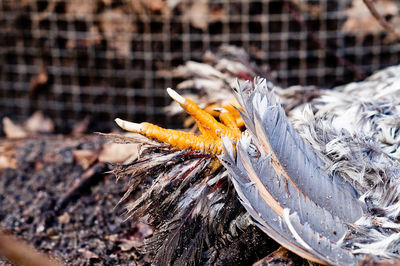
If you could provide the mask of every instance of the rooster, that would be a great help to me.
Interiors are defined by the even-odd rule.
[[[236,72],[200,63],[197,67],[216,70],[207,80],[215,81],[226,93],[222,100],[234,95],[237,102],[236,109],[216,108],[217,118],[174,90],[168,89],[169,94],[195,121],[200,134],[160,128],[149,123],[136,123],[115,119],[122,129],[146,136],[145,140],[137,137],[112,136],[122,142],[142,142],[139,158],[116,166],[114,171],[117,177],[130,176],[130,187],[120,202],[126,201],[139,186],[144,189],[140,197],[127,205],[127,217],[144,220],[155,227],[154,235],[146,240],[141,250],[154,256],[154,264],[171,264],[178,265],[247,263],[262,250],[267,254],[272,251],[271,242],[262,232],[289,250],[310,261],[323,264],[352,265],[365,261],[400,260],[400,188],[399,177],[400,110],[397,105],[400,100],[400,67],[396,66],[380,71],[363,81],[327,90],[319,90],[312,87],[294,87],[284,90],[264,78],[244,78]],[[227,90],[232,83],[232,76],[237,78],[232,93]],[[250,66],[239,59],[230,59],[239,65]],[[220,101],[222,108],[230,103]],[[240,243],[245,243],[246,249],[240,249]],[[236,112],[240,113],[241,119],[237,118]],[[252,70],[251,77],[258,72]],[[246,125],[241,127],[240,120]]]

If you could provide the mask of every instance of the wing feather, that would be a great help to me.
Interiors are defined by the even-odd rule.
[[[236,164],[228,154],[223,154],[220,158],[223,164],[230,168],[231,179],[240,198],[242,204],[254,219],[259,228],[265,232],[270,237],[283,246],[302,257],[324,265],[324,261],[319,259],[294,241],[295,239],[293,238],[289,229],[283,221],[281,216],[280,216],[271,208],[263,202],[260,195],[254,185],[248,177]]]
[[[359,196],[356,190],[348,183],[336,176],[330,176],[325,172],[326,166],[324,162],[312,148],[297,133],[290,124],[283,109],[277,101],[276,96],[266,88],[265,81],[256,81],[256,89],[254,89],[251,96],[246,99],[244,93],[242,101],[245,105],[244,110],[254,110],[251,114],[247,113],[244,115],[248,117],[247,121],[252,124],[249,128],[253,128],[253,139],[260,143],[262,148],[266,154],[270,154],[275,171],[279,173],[290,182],[297,185],[301,191],[320,206],[340,217],[347,222],[354,222],[360,218],[364,212],[365,208],[365,204],[357,199]]]
[[[364,214],[365,204],[358,199],[359,195],[351,185],[338,177],[329,175],[325,171],[326,165],[322,158],[299,135],[290,124],[283,109],[273,93],[272,84],[263,80],[255,80],[254,87],[251,83],[239,84],[236,94],[243,109],[242,116],[249,133],[244,133],[234,148],[224,139],[225,153],[219,157],[230,173],[232,181],[244,206],[255,220],[261,229],[282,245],[303,257],[315,261],[343,265],[353,264],[358,260],[348,250],[341,248],[337,243],[348,233],[348,224],[356,221]],[[292,216],[286,213],[289,209],[293,211]]]
[[[350,252],[347,250],[342,248],[338,245],[314,231],[308,223],[304,224],[300,223],[300,217],[295,213],[289,216],[289,209],[285,209],[284,214],[284,222],[288,225],[289,229],[299,243],[302,243],[306,249],[310,250],[316,257],[330,264],[335,265],[352,265],[356,264],[358,259]],[[331,254],[328,256],[325,254]]]

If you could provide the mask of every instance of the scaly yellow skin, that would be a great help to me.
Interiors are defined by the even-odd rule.
[[[222,152],[222,144],[221,139],[217,139],[208,134],[196,135],[190,132],[178,131],[177,130],[165,129],[152,124],[144,122],[140,124],[144,127],[139,133],[151,139],[161,142],[169,144],[173,147],[181,150],[185,150],[189,149],[195,151],[211,154],[218,154]]]
[[[120,119],[116,119],[117,124],[122,128],[128,131],[141,134],[151,139],[168,144],[175,148],[182,150],[191,150],[212,155],[219,155],[223,150],[222,137],[226,137],[234,141],[241,136],[241,132],[236,122],[236,118],[228,111],[223,109],[219,115],[220,123],[210,114],[203,110],[192,101],[190,99],[184,98],[169,88],[168,92],[173,99],[178,102],[181,106],[196,122],[202,135],[196,135],[192,133],[188,132],[162,128],[152,124],[144,122],[139,124],[124,121]]]
[[[230,113],[231,115],[235,120],[238,127],[240,128],[244,127],[244,122],[241,117],[237,109],[236,108],[243,110],[242,109],[236,100],[232,100],[230,104],[221,106],[223,110],[224,109]],[[210,104],[205,107],[204,110],[205,111],[215,117],[219,117],[220,113],[214,109],[218,107],[221,107],[215,104]],[[188,117],[184,122],[185,127],[189,127],[194,123],[194,119],[192,117]]]

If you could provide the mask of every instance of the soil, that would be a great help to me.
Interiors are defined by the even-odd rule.
[[[146,234],[150,234],[152,229],[143,224],[123,220],[123,207],[114,208],[126,189],[123,182],[115,183],[115,177],[105,173],[111,169],[110,165],[95,161],[87,169],[83,168],[73,154],[74,150],[90,150],[96,154],[101,150],[104,140],[98,136],[87,136],[76,138],[60,136],[42,136],[29,139],[14,141],[4,139],[0,140],[0,144],[11,143],[15,151],[16,169],[9,168],[0,170],[0,227],[15,234],[45,253],[50,253],[69,265],[124,265],[147,264],[148,259],[136,252],[134,246],[140,244]],[[5,261],[0,260],[0,264]]]

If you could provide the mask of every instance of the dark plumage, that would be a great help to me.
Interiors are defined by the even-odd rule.
[[[144,220],[156,228],[153,236],[145,240],[145,245],[139,248],[143,253],[152,254],[154,259],[153,263],[159,265],[171,264],[178,265],[209,264],[219,265],[230,264],[248,264],[262,250],[272,252],[277,246],[268,242],[268,238],[254,226],[245,210],[241,205],[228,178],[228,174],[222,166],[210,174],[211,161],[216,159],[209,155],[185,151],[172,150],[164,144],[149,140],[144,142],[142,138],[138,138],[134,136],[110,136],[117,141],[127,143],[136,143],[140,141],[143,145],[140,151],[140,157],[131,162],[116,166],[114,172],[118,179],[130,175],[130,187],[121,201],[128,199],[130,194],[140,186],[143,192],[139,198],[127,204],[127,218]],[[236,249],[245,245],[248,249]]]
[[[279,243],[305,258],[318,262],[341,265],[356,264],[365,259],[367,254],[371,260],[398,259],[400,255],[400,188],[399,179],[400,109],[398,105],[400,98],[400,67],[396,66],[379,72],[364,81],[328,90],[294,87],[284,90],[263,79],[238,83],[236,87],[238,100],[243,109],[242,116],[247,129],[234,147],[224,139],[226,150],[219,158],[225,167],[213,168],[216,159],[213,155],[171,149],[168,145],[148,140],[141,149],[139,158],[116,167],[116,177],[130,175],[132,184],[124,199],[140,185],[143,189],[141,197],[127,206],[128,216],[145,220],[155,227],[155,233],[145,244],[142,251],[154,254],[154,264],[212,264],[237,263],[241,261],[230,261],[230,253],[226,251],[232,243],[253,238],[249,243],[260,242],[265,246],[265,256],[271,251],[267,247],[267,238],[262,236],[256,225]],[[249,245],[249,249],[238,253],[236,259],[258,251],[256,245]],[[234,77],[237,73],[230,71],[223,73],[225,79]],[[226,91],[226,82],[216,82],[224,85],[219,89]],[[127,137],[121,137],[126,141],[138,142]],[[219,80],[212,76],[209,81]],[[287,117],[281,103],[286,107]]]

